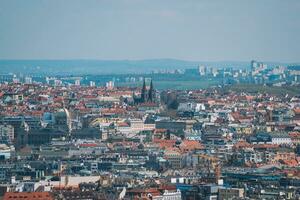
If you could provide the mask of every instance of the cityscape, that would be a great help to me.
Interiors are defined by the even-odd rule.
[[[28,4],[17,0],[10,1],[0,0],[0,23],[8,28],[0,35],[4,45],[0,49],[0,200],[191,200],[249,200],[300,199],[300,50],[291,38],[282,39],[282,54],[277,55],[277,49],[269,47],[269,54],[263,52],[247,53],[248,60],[236,51],[237,58],[225,57],[216,50],[221,47],[212,45],[214,51],[210,54],[202,54],[211,61],[200,61],[203,57],[188,57],[195,54],[193,50],[185,52],[169,47],[168,51],[177,59],[162,58],[150,59],[152,51],[144,51],[148,44],[140,44],[139,50],[133,50],[130,45],[109,51],[115,44],[111,41],[104,44],[108,53],[91,59],[85,56],[84,46],[82,51],[59,51],[59,58],[50,43],[56,41],[56,36],[47,35],[49,30],[42,32],[50,42],[40,43],[39,38],[29,36],[35,32],[24,30],[24,35],[16,37],[7,24],[16,27],[22,26],[20,19],[6,10],[15,9],[24,18],[28,26],[40,18],[47,19],[47,27],[62,23],[62,30],[57,30],[61,38],[70,19],[76,18],[76,22],[70,21],[72,25],[79,23],[80,36],[94,36],[89,31],[98,31],[97,27],[89,26],[88,35],[84,30],[89,22],[116,23],[122,28],[122,20],[129,20],[125,30],[132,28],[130,23],[137,23],[141,20],[160,24],[167,20],[170,29],[181,28],[180,14],[193,15],[192,19],[205,16],[199,12],[202,7],[209,9],[209,13],[220,7],[234,11],[234,4],[246,12],[250,7],[262,15],[275,15],[269,9],[264,13],[258,12],[265,5],[259,1],[233,1],[224,2],[196,1],[187,2],[176,0],[172,2],[122,0],[113,2],[107,1],[90,1],[28,0]],[[272,9],[284,12],[288,9],[300,9],[300,5],[296,0],[283,2],[275,0]],[[22,44],[11,40],[30,40],[27,53]],[[107,25],[111,39],[117,40],[115,29]],[[220,11],[221,18],[225,20],[234,14]],[[168,57],[162,50],[166,44],[157,44],[159,54]],[[285,29],[286,32],[300,33],[299,24],[297,28]],[[256,23],[266,25],[266,21],[250,16]],[[219,56],[221,60],[237,59],[245,61],[217,61],[213,55]],[[91,44],[83,38],[93,51],[98,35]],[[133,35],[137,32],[145,37],[150,36],[138,29],[134,29]],[[157,12],[169,7],[175,12]],[[139,37],[133,36],[133,45],[138,44]],[[121,52],[124,59],[113,57]],[[234,21],[233,27],[245,25]],[[296,19],[300,21],[300,14],[291,15]],[[101,18],[102,12],[112,18]],[[53,16],[42,12],[49,9]],[[66,17],[56,19],[56,14]],[[213,33],[206,36],[218,38]],[[247,14],[240,13],[242,20]],[[245,48],[241,43],[239,52]],[[65,13],[73,14],[69,19]],[[45,45],[37,51],[38,45]],[[179,37],[186,32],[178,32]],[[184,20],[184,26],[190,22]],[[148,34],[157,34],[154,30]],[[158,42],[161,36],[155,36]],[[44,54],[44,47],[49,54]],[[170,39],[167,35],[163,41]],[[18,22],[11,24],[13,19]],[[43,23],[36,26],[44,27]],[[22,4],[25,10],[20,10]]]

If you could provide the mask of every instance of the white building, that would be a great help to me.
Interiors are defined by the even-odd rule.
[[[12,146],[8,146],[4,144],[0,144],[0,157],[4,157],[4,159],[10,159],[12,155],[15,151],[15,148]]]
[[[200,67],[198,68],[200,76],[205,76],[207,71],[207,68],[205,66],[201,65],[202,66],[198,66]]]
[[[292,144],[292,141],[290,137],[288,136],[290,135],[284,134],[280,134],[276,135],[272,135],[272,144],[282,145],[283,144],[289,145]]]
[[[181,197],[181,192],[182,191],[178,190],[174,192],[170,192],[167,190],[162,194],[164,195],[156,196],[152,197],[153,200],[179,200],[183,199]]]
[[[95,85],[96,85],[94,81],[90,81],[90,87],[95,87]]]
[[[75,84],[76,86],[80,86],[80,80],[78,78],[76,81],[75,79]]]
[[[114,82],[112,81],[110,81],[106,83],[106,88],[109,89],[113,89],[114,87]]]
[[[30,77],[25,77],[25,84],[32,84],[32,78]]]
[[[155,128],[155,124],[145,124],[143,120],[139,119],[130,119],[129,118],[128,123],[130,126],[130,128],[132,132],[137,132],[135,133],[142,131],[150,130],[154,130]]]
[[[188,102],[186,103],[180,103],[178,107],[178,111],[185,112],[198,112],[204,110],[205,110],[205,105],[201,103]]]

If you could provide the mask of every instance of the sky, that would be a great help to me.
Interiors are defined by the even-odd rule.
[[[294,0],[0,0],[0,59],[103,59],[107,60],[124,59],[144,59],[167,58],[181,59],[195,61],[248,61],[254,59],[264,61],[299,62],[300,58],[300,0]]]

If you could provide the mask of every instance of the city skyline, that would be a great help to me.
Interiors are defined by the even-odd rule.
[[[288,1],[222,1],[191,1],[187,2],[179,1],[141,1],[131,0],[109,1],[41,1],[30,0],[26,1],[10,1],[0,0],[0,23],[3,28],[0,34],[0,59],[66,59],[133,60],[171,58],[183,60],[200,61],[248,61],[254,59],[267,61],[286,62],[300,62],[299,55],[300,50],[299,41],[300,28],[299,24],[300,16],[297,12],[300,7],[300,2],[292,0]]]
[[[55,200],[71,199],[76,200],[205,200],[300,199],[300,4],[300,0],[106,0],[0,0],[0,199]]]

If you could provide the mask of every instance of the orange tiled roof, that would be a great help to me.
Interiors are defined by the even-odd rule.
[[[253,146],[251,144],[245,141],[241,141],[237,142],[236,145],[235,143],[233,148],[237,149],[244,148],[250,148]]]
[[[168,129],[155,129],[155,133],[165,133],[167,130]]]
[[[180,149],[184,151],[188,151],[197,150],[204,149],[204,146],[200,143],[198,141],[188,140],[184,140],[180,145]]]
[[[300,108],[295,108],[294,111],[295,114],[300,114]]]
[[[296,159],[293,159],[289,160],[281,160],[282,164],[290,166],[297,166],[298,164],[297,160]]]
[[[166,140],[154,139],[153,141],[154,143],[158,143],[159,144],[159,148],[163,148],[161,149],[166,148],[164,149],[168,148],[172,148],[175,144],[176,140]]]

